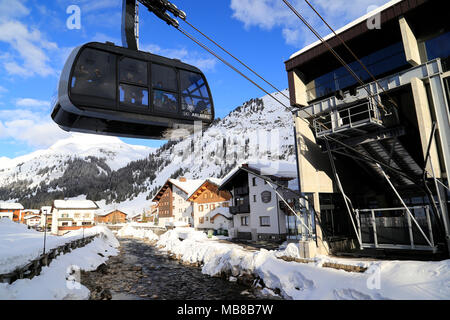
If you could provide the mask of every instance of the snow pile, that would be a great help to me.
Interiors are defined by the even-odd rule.
[[[25,265],[30,261],[38,257],[43,253],[44,233],[36,231],[32,229],[28,229],[26,225],[13,222],[8,219],[0,219],[0,274],[8,273],[13,271],[17,268]],[[99,234],[111,245],[115,246],[119,245],[110,230],[104,227],[98,226],[92,228],[82,229],[70,232],[61,237],[52,235],[47,232],[46,245],[46,252],[52,249],[74,240],[84,237]]]
[[[0,300],[37,300],[88,299],[90,293],[88,289],[79,283],[80,279],[80,270],[93,271],[101,264],[106,262],[109,256],[117,255],[119,243],[110,230],[102,226],[84,230],[84,236],[99,234],[93,241],[84,247],[73,250],[54,259],[49,266],[43,268],[40,275],[31,279],[23,279],[15,281],[11,285],[4,283],[0,283]],[[11,223],[6,223],[0,220],[0,267],[11,269],[11,266],[16,266],[19,261],[26,261],[26,258],[32,259],[36,257],[40,247],[33,245],[37,239],[34,231],[22,228],[21,224]],[[78,230],[61,237],[50,236],[47,240],[54,245],[78,239],[82,236],[82,231]],[[11,244],[9,250],[5,250],[7,243]],[[28,254],[19,254],[23,250]],[[6,265],[5,261],[9,261],[10,265]],[[25,238],[21,241],[17,237]]]
[[[141,239],[145,239],[151,241],[157,241],[159,238],[152,230],[148,229],[137,228],[131,225],[126,225],[120,229],[116,234],[120,237],[133,237]]]
[[[115,243],[111,240],[110,236],[96,238],[85,247],[74,250],[67,254],[58,256],[49,266],[43,268],[40,275],[31,279],[22,279],[16,281],[10,285],[0,283],[0,300],[51,300],[74,299],[89,299],[90,292],[87,288],[79,283],[80,279],[80,270],[91,271],[95,270],[98,266],[107,261],[109,256],[118,255],[118,250],[110,244]]]
[[[298,257],[298,248],[294,245],[289,245],[282,251],[269,251],[262,249],[258,251],[248,251],[237,245],[228,243],[224,243],[201,237],[196,238],[196,232],[174,229],[163,234],[157,244],[164,251],[169,251],[185,262],[203,264],[202,272],[211,276],[229,275],[230,279],[251,274],[262,279],[267,287],[273,290],[278,289],[284,298],[300,300],[309,299],[450,299],[450,260],[438,262],[397,261],[361,261],[320,257],[309,263],[286,262],[276,257],[284,255]],[[347,264],[366,266],[368,270],[363,273],[356,273],[322,267],[324,262],[341,263],[345,260]],[[182,238],[183,233],[188,237]]]

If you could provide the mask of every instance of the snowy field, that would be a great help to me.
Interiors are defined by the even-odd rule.
[[[47,267],[43,268],[40,275],[31,279],[24,279],[18,280],[11,284],[0,283],[0,300],[15,300],[34,299],[39,300],[88,299],[90,291],[76,281],[79,277],[79,270],[89,271],[94,270],[101,264],[107,261],[109,256],[118,254],[117,248],[119,243],[110,230],[105,227],[95,227],[90,229],[86,229],[84,235],[88,236],[96,234],[101,234],[85,247],[76,249],[69,253],[59,256]],[[5,273],[23,265],[42,254],[43,238],[43,233],[30,230],[24,225],[15,223],[3,218],[0,222],[0,273]],[[47,250],[82,237],[82,231],[74,231],[63,237],[47,236]],[[69,277],[73,271],[73,275]]]
[[[306,264],[294,262],[287,262],[276,258],[282,256],[287,256],[300,258],[296,244],[290,244],[282,250],[270,251],[262,249],[258,251],[249,251],[236,244],[217,242],[217,238],[208,239],[205,233],[188,228],[177,228],[167,232],[159,237],[157,244],[164,251],[168,251],[180,257],[183,261],[191,263],[200,262],[202,266],[202,273],[214,276],[224,273],[229,274],[230,281],[234,281],[239,275],[252,274],[259,276],[264,282],[266,286],[265,292],[269,293],[276,288],[280,289],[281,294],[284,298],[301,300],[314,299],[345,299],[361,299],[366,300],[377,299],[437,300],[450,299],[450,260],[437,262],[401,261],[365,261],[354,259],[334,258],[319,256],[310,263]],[[368,268],[364,273],[356,273],[322,267],[325,262],[337,263],[362,266]],[[155,240],[157,236],[148,231],[142,236],[142,231],[127,226],[124,232],[127,236],[132,236]]]

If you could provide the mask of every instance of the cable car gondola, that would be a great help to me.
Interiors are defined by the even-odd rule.
[[[186,136],[193,133],[194,125],[209,126],[214,119],[214,108],[210,90],[204,74],[197,68],[175,59],[170,59],[150,53],[119,47],[111,43],[91,42],[74,49],[68,59],[61,74],[58,91],[58,98],[51,115],[53,120],[64,130],[126,137],[160,139],[168,139]]]

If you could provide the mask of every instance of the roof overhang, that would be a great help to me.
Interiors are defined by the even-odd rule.
[[[382,38],[389,35],[391,29],[383,26],[389,25],[389,23],[397,23],[399,17],[417,8],[425,3],[433,1],[427,0],[393,0],[346,25],[335,32],[340,36],[336,37],[333,33],[323,38],[333,49],[342,46],[340,38],[347,43],[363,36],[365,39],[369,39],[368,35],[377,35],[377,38]],[[291,56],[290,59],[285,62],[286,70],[289,71],[304,65],[322,55],[329,53],[329,48],[319,40],[305,47]],[[370,29],[366,20],[377,14],[381,15],[380,16],[381,29]],[[353,45],[351,49],[355,49]]]

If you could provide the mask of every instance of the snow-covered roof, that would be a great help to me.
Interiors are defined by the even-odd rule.
[[[33,218],[40,218],[40,216],[38,215],[31,215],[24,217],[24,220],[27,220]]]
[[[54,207],[58,209],[98,209],[98,205],[93,201],[89,200],[55,200],[54,203]]]
[[[114,212],[115,211],[119,211],[123,213],[128,216],[128,214],[122,210],[120,209],[113,209],[111,210],[105,210],[99,211],[95,214],[98,216],[105,216],[110,214]]]
[[[25,209],[21,212],[27,213],[26,212],[36,213],[34,214],[39,214],[40,210],[34,209]]]
[[[251,162],[237,166],[228,173],[222,180],[221,185],[223,185],[227,182],[240,170],[244,167],[247,167],[250,171],[254,171],[263,176],[269,176],[281,178],[288,178],[295,179],[298,175],[297,171],[297,167],[295,163],[284,161],[257,161]]]
[[[371,11],[357,19],[351,22],[339,29],[335,31],[338,35],[347,30],[366,20],[371,17],[400,2],[405,0],[393,0]],[[323,42],[321,40],[317,40],[317,41],[311,44],[306,46],[289,57],[291,59],[317,46]],[[327,40],[334,37],[334,33],[330,33],[322,39]]]
[[[24,208],[20,203],[4,202],[0,202],[0,209],[11,210],[23,210]]]
[[[284,178],[294,178],[298,176],[296,163],[293,163],[285,161],[260,161],[256,162],[249,162],[247,166],[251,169],[254,169],[260,172],[261,175],[274,176]]]
[[[228,219],[232,219],[232,215],[230,214],[229,209],[228,207],[218,207],[208,213],[207,216],[211,218],[213,218],[218,214],[223,216]]]
[[[209,178],[202,180],[203,182],[199,184],[197,188],[188,194],[187,199],[191,198],[194,193],[196,193],[199,188],[207,182],[209,182],[217,186],[220,186],[222,182],[222,179],[214,178]]]
[[[194,180],[186,179],[186,181],[182,181],[173,179],[169,179],[168,181],[179,188],[180,189],[184,192],[189,195],[196,191],[204,182],[206,180],[200,179]]]

